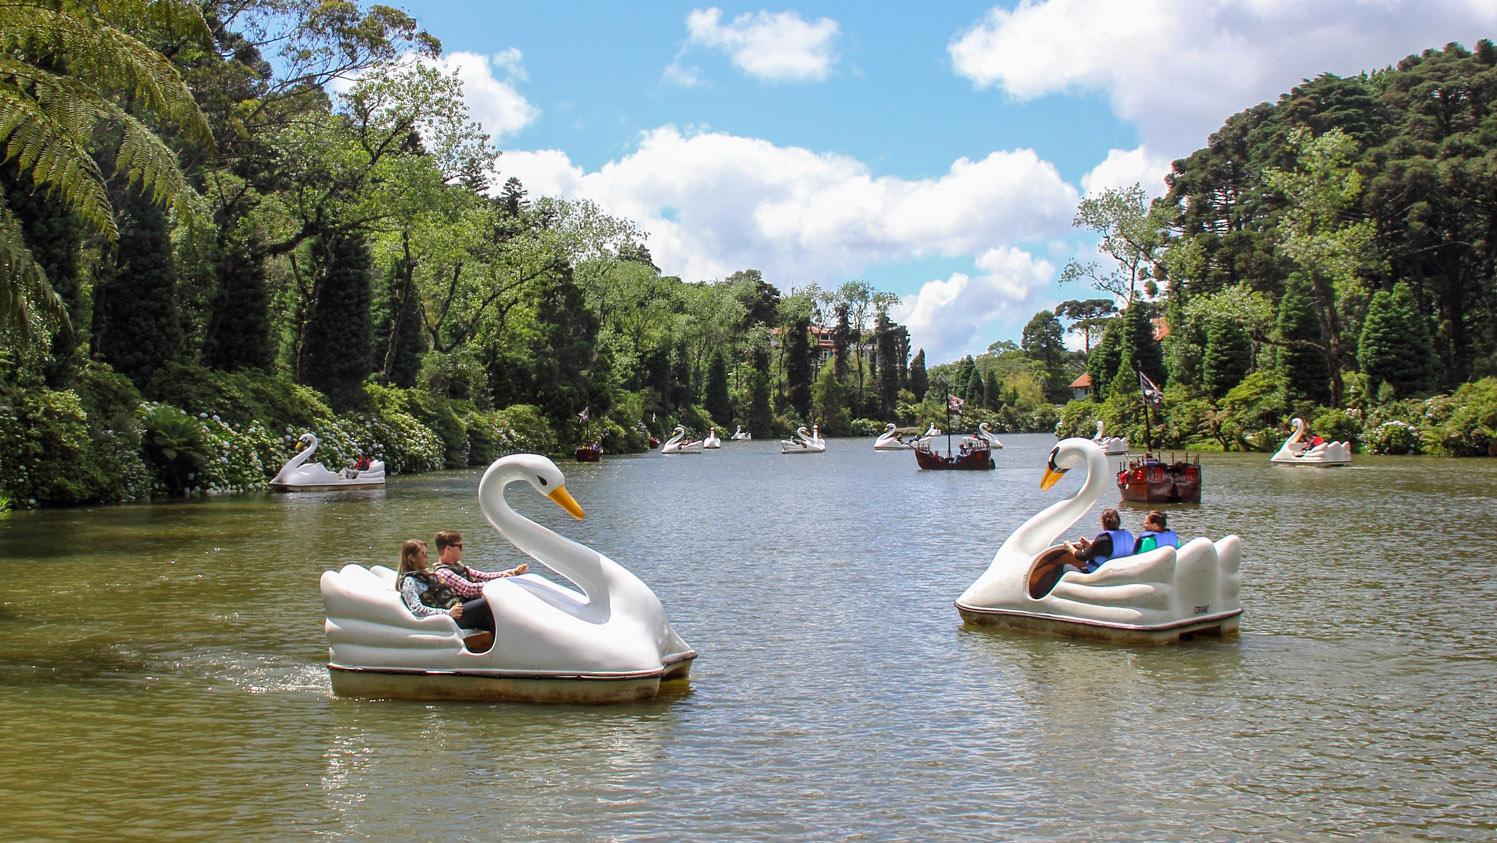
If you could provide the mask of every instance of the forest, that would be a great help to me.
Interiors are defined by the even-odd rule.
[[[640,227],[589,202],[530,196],[463,104],[460,82],[413,60],[442,50],[411,16],[389,7],[331,0],[103,0],[33,0],[0,6],[0,188],[0,509],[264,489],[305,430],[320,437],[319,458],[335,467],[364,451],[399,473],[481,465],[516,449],[556,454],[597,438],[609,453],[638,452],[679,424],[696,434],[741,426],[762,439],[814,422],[828,435],[872,435],[888,421],[920,426],[945,416],[950,395],[963,400],[961,426],[987,421],[997,430],[1089,434],[1096,421],[1162,447],[1272,450],[1297,415],[1321,433],[1379,453],[1491,454],[1497,445],[1497,116],[1493,45],[1447,46],[1352,79],[1322,76],[1230,118],[1199,152],[1174,163],[1167,195],[1150,203],[1141,188],[1087,196],[1074,223],[1099,235],[1099,262],[1067,265],[1061,281],[1094,290],[1032,317],[1021,338],[958,361],[929,362],[889,314],[899,298],[855,280],[829,290],[745,268],[724,279],[679,279],[656,267]],[[1138,372],[1164,386],[1166,402],[1144,432]],[[1085,372],[1094,386],[1081,400],[1071,384]]]

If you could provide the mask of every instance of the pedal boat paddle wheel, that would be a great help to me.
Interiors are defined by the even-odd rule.
[[[465,643],[465,631],[447,614],[419,618],[410,612],[395,589],[395,570],[351,564],[321,576],[321,591],[327,614],[325,629],[330,645],[329,668],[333,693],[347,697],[579,703],[614,703],[652,698],[670,683],[685,683],[696,654],[671,628],[660,600],[646,584],[612,559],[517,514],[504,499],[505,486],[523,481],[579,519],[584,513],[565,488],[563,475],[550,459],[532,453],[503,456],[489,467],[478,486],[479,505],[490,524],[519,550],[569,580],[575,589],[533,573],[488,581],[482,589],[497,624],[489,647],[477,652]]]
[[[287,462],[269,484],[270,490],[282,492],[311,492],[384,488],[385,484],[385,467],[383,461],[376,460],[371,462],[368,468],[361,469],[345,468],[335,473],[319,463],[308,461],[318,448],[318,438],[308,431],[297,439],[303,448]]]
[[[1156,504],[1181,503],[1200,503],[1202,472],[1198,455],[1192,460],[1188,455],[1183,459],[1166,463],[1149,453],[1141,457],[1128,459],[1120,467],[1115,478],[1123,501]]]
[[[1199,537],[1178,548],[1168,547],[1108,561],[1091,574],[1062,570],[1063,564],[1079,562],[1058,540],[1094,507],[1106,487],[1110,471],[1105,454],[1092,440],[1072,438],[1061,441],[1052,451],[1040,488],[1049,489],[1063,474],[1080,463],[1087,468],[1086,480],[1075,495],[1051,505],[1015,530],[1000,547],[988,569],[954,601],[962,619],[969,624],[994,626],[1060,637],[1086,638],[1124,644],[1166,644],[1201,635],[1228,637],[1237,634],[1240,615],[1240,539],[1233,534],[1216,541]]]

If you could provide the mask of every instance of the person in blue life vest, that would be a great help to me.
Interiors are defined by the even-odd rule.
[[[1135,544],[1133,536],[1129,531],[1122,529],[1118,511],[1114,509],[1106,509],[1101,514],[1102,531],[1089,541],[1079,536],[1074,542],[1065,542],[1065,548],[1080,561],[1081,566],[1065,565],[1066,570],[1079,570],[1085,573],[1090,573],[1111,559],[1131,555]]]
[[[1160,547],[1180,547],[1178,537],[1174,531],[1167,528],[1167,517],[1165,513],[1157,509],[1148,513],[1143,523],[1144,532],[1140,535],[1133,550],[1135,554],[1147,552]]]

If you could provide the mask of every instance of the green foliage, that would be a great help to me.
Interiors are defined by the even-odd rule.
[[[812,412],[813,373],[809,340],[809,322],[805,319],[800,319],[787,328],[785,346],[786,394],[789,405],[800,418],[808,418]]]
[[[824,366],[816,379],[813,398],[812,417],[820,426],[822,434],[836,436],[847,435],[851,429],[851,414],[848,391],[836,378],[835,367]]]
[[[1065,404],[1062,408],[1054,430],[1057,440],[1071,437],[1092,438],[1095,432],[1095,425],[1099,408],[1098,403],[1088,400],[1077,400],[1073,399]]]
[[[205,365],[221,369],[253,368],[269,373],[274,368],[275,350],[272,342],[269,310],[270,298],[263,263],[240,238],[232,238],[220,249],[215,266],[217,293],[213,300],[203,355]]]
[[[1252,367],[1252,352],[1250,340],[1238,323],[1228,318],[1216,317],[1208,321],[1205,333],[1205,347],[1201,361],[1202,383],[1211,399],[1219,399],[1239,383]]]
[[[1426,449],[1432,452],[1456,456],[1497,456],[1497,377],[1489,377],[1463,385],[1448,397],[1430,399],[1427,403],[1426,418],[1430,423],[1425,432]]]
[[[1432,352],[1428,331],[1407,284],[1396,284],[1392,292],[1378,291],[1371,300],[1358,345],[1358,362],[1373,394],[1380,394],[1381,385],[1387,384],[1396,397],[1412,397],[1427,389],[1432,379]]]
[[[1054,314],[1047,310],[1035,314],[1023,329],[1021,347],[1028,356],[1039,365],[1045,387],[1046,396],[1049,401],[1065,401],[1069,383],[1063,363],[1066,355],[1062,326]]]
[[[849,426],[848,435],[863,437],[882,434],[887,423],[877,419],[863,418],[853,419]]]
[[[1307,282],[1299,275],[1290,276],[1280,303],[1276,328],[1280,345],[1276,363],[1280,386],[1288,402],[1307,401],[1323,404],[1331,401],[1329,374],[1323,350],[1321,328]]]
[[[310,429],[333,418],[333,414],[323,397],[311,388],[291,382],[288,378],[268,375],[256,370],[226,372],[178,363],[168,367],[151,382],[148,392],[152,397],[196,413],[220,416],[230,424],[243,428],[259,421],[272,429],[287,427]]]
[[[908,379],[908,389],[915,397],[917,401],[923,401],[929,388],[926,364],[925,352],[922,347],[910,363]]]
[[[727,366],[725,357],[720,349],[713,352],[704,387],[702,404],[712,418],[724,425],[732,419],[732,407],[728,390]]]
[[[194,487],[198,474],[209,462],[209,445],[196,418],[187,415],[185,411],[167,404],[150,404],[142,406],[142,447],[156,478],[156,488],[168,494],[179,495]]]
[[[183,341],[181,315],[176,307],[177,287],[166,214],[138,189],[127,189],[121,204],[120,240],[112,267],[103,273],[95,292],[97,350],[107,362],[138,385],[143,385],[159,370],[179,358]]]
[[[0,452],[6,456],[0,460],[0,486],[17,500],[30,506],[85,503],[99,498],[103,479],[90,453],[90,438],[85,415],[76,392],[36,388],[15,391],[10,398],[11,412],[0,412]]]
[[[1221,411],[1213,424],[1215,435],[1226,446],[1240,450],[1271,451],[1279,447],[1281,436],[1275,431],[1285,402],[1274,372],[1260,371],[1251,374],[1225,395],[1220,403]]]
[[[502,425],[500,440],[500,448],[504,453],[527,452],[546,454],[558,454],[558,445],[554,434],[538,408],[530,405],[513,405],[497,412]]]
[[[304,336],[297,363],[297,380],[323,393],[335,409],[359,408],[363,403],[363,381],[372,372],[371,257],[364,237],[348,234],[329,234],[315,241],[313,252],[316,292],[305,315]]]
[[[1309,428],[1327,441],[1342,441],[1354,444],[1359,440],[1363,426],[1361,421],[1345,410],[1338,408],[1321,408],[1318,412],[1311,414]]]
[[[1125,332],[1122,319],[1113,319],[1108,322],[1102,333],[1101,338],[1088,357],[1087,366],[1092,382],[1092,392],[1097,401],[1105,401],[1121,367]]]

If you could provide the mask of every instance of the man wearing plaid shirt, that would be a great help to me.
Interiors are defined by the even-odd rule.
[[[524,574],[528,569],[528,562],[506,571],[489,573],[478,571],[462,563],[463,539],[459,531],[449,530],[436,533],[435,542],[438,552],[438,561],[432,570],[442,582],[450,587],[465,601],[482,596],[482,584],[490,580]]]

